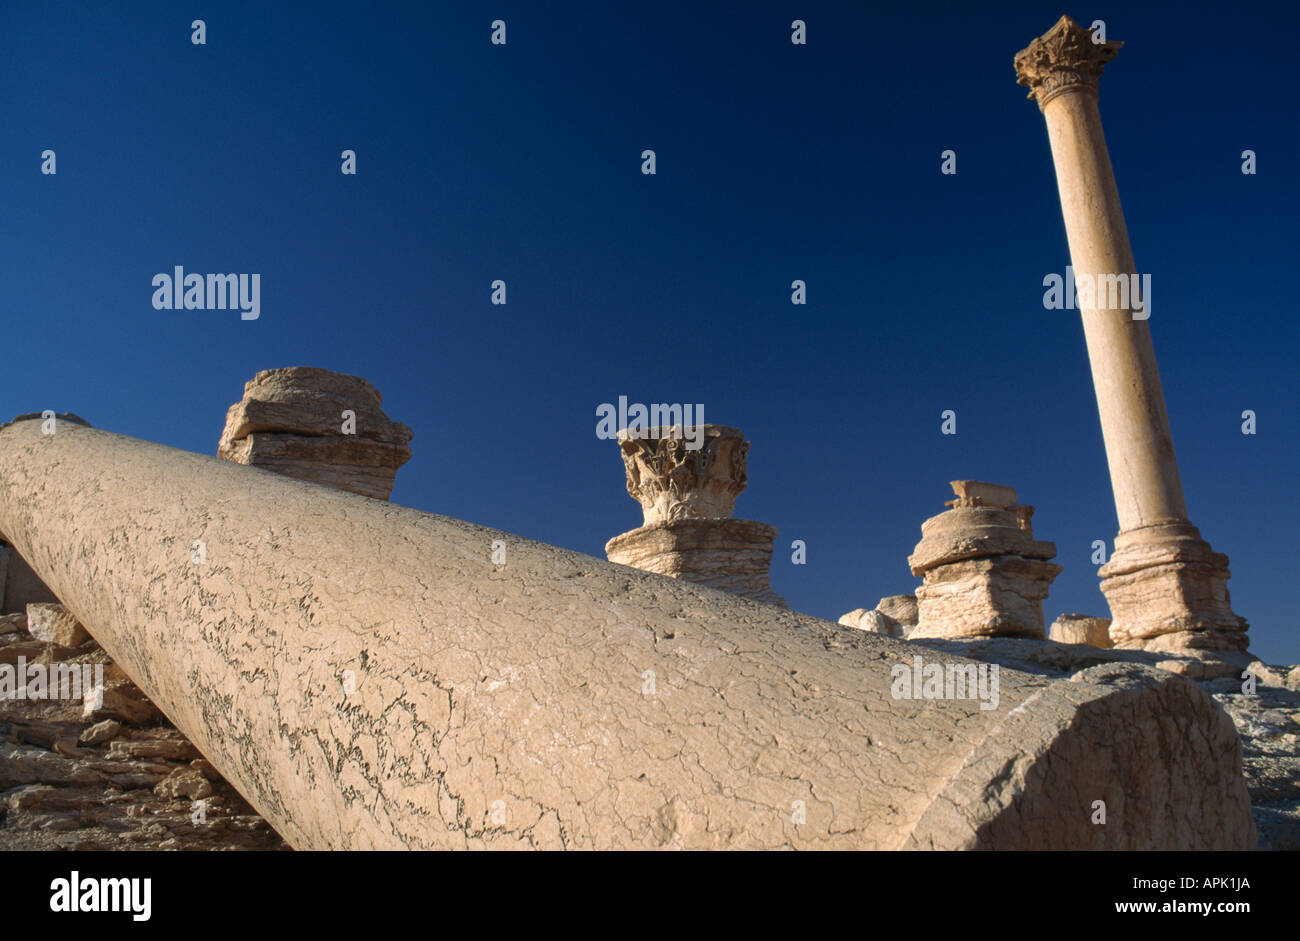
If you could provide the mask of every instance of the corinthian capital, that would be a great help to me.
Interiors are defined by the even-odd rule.
[[[1123,43],[1116,41],[1094,42],[1091,30],[1086,30],[1068,16],[1063,16],[1048,32],[1033,41],[1015,56],[1014,63],[1019,83],[1030,88],[1028,97],[1037,101],[1041,109],[1058,94],[1071,89],[1087,89],[1095,94],[1099,78],[1104,68],[1117,54]]]
[[[687,447],[680,428],[658,428],[647,431],[644,437],[621,433],[619,438],[627,475],[627,490],[642,505],[645,525],[695,518],[726,518],[732,515],[736,497],[747,485],[746,460],[748,445],[740,430],[718,425],[704,425],[702,446],[693,450]]]

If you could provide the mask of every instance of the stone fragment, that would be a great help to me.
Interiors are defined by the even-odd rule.
[[[106,719],[87,728],[80,736],[78,740],[80,744],[88,746],[95,746],[111,740],[119,734],[122,728],[121,722],[111,719]]]
[[[746,461],[749,445],[738,429],[717,425],[704,425],[701,448],[690,449],[683,427],[649,429],[643,437],[620,433],[619,442],[624,461],[628,493],[642,505],[644,525],[615,537],[605,545],[609,561],[712,587],[739,596],[784,607],[787,603],[770,588],[769,573],[776,528],[763,523],[731,518],[736,497],[747,485]]]
[[[923,577],[923,584],[916,592],[918,621],[908,638],[1002,636],[1045,637],[1041,604],[1061,566],[1047,561],[1056,555],[1055,544],[1034,540],[1030,522],[1034,507],[1017,505],[1014,489],[980,482],[954,481],[951,486],[958,498],[946,504],[951,508],[922,524],[922,538],[908,562],[914,575]]]
[[[905,628],[914,627],[918,621],[918,606],[916,596],[912,594],[883,597],[876,606],[877,611],[893,619]]]
[[[0,664],[18,665],[20,659],[24,659],[30,663],[35,661],[49,650],[48,645],[38,641],[19,641],[0,647]]]
[[[27,617],[25,612],[0,616],[0,635],[24,632],[27,632]]]
[[[1113,646],[1109,636],[1110,619],[1077,614],[1065,614],[1058,617],[1051,626],[1048,638],[1057,642],[1071,644],[1084,644],[1108,649]]]
[[[118,719],[125,723],[135,725],[145,725],[155,721],[161,716],[158,710],[139,690],[132,687],[117,687],[103,690],[102,703],[91,715],[97,720],[108,718]]]
[[[198,771],[191,768],[173,770],[170,775],[155,786],[154,790],[158,795],[173,799],[183,797],[194,800],[210,796],[213,792],[212,783]]]
[[[839,623],[846,626],[861,630],[893,637],[902,638],[904,634],[903,626],[892,618],[876,610],[869,610],[859,608],[840,617]]]
[[[892,618],[876,610],[871,610],[863,614],[858,625],[859,629],[902,639],[904,633],[902,625]]]
[[[846,613],[839,618],[838,623],[842,625],[854,628],[858,628],[861,618],[869,610],[864,608],[858,608]]]
[[[163,758],[173,760],[192,760],[199,757],[198,751],[181,736],[160,739],[138,739],[114,741],[110,746],[108,756],[112,759],[138,758],[142,759]]]
[[[999,508],[1012,508],[1017,506],[1017,494],[1013,488],[984,482],[963,480],[950,482],[957,499],[946,505],[977,506],[984,505]]]
[[[388,419],[382,410],[380,393],[363,378],[307,367],[292,367],[261,371],[245,385],[244,398],[230,408],[218,448],[218,456],[233,462],[255,466],[288,476],[384,500],[391,494],[397,469],[410,459],[411,429]]]
[[[27,606],[27,621],[29,633],[38,640],[66,647],[76,647],[89,640],[89,635],[73,614],[63,604],[51,603],[34,603]]]

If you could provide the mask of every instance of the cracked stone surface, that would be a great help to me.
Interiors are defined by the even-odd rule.
[[[1224,676],[1224,663],[1216,656],[1190,650],[1175,654],[1127,649],[1110,649],[1026,639],[999,638],[972,640],[917,640],[919,646],[1052,677],[1073,677],[1106,663],[1142,664],[1194,679],[1229,716],[1240,738],[1244,779],[1249,792],[1259,836],[1259,850],[1300,850],[1300,666],[1269,666],[1244,653],[1236,657]],[[1247,670],[1256,679],[1252,693],[1242,676]]]
[[[20,626],[0,635],[0,665],[16,665],[19,651],[33,663],[100,664],[104,677],[103,708],[86,714],[82,700],[38,699],[0,699],[0,850],[283,850],[289,847],[117,668],[94,640],[87,639],[72,648],[34,638]]]
[[[915,646],[480,527],[94,429],[73,427],[47,437],[29,420],[0,427],[0,528],[115,662],[294,848],[840,848],[965,847],[1250,848],[1256,840],[1236,733],[1221,709],[1194,682],[1140,665],[1118,664],[1064,680],[1003,668],[996,709],[971,700],[893,698],[890,669],[912,656]],[[1114,803],[1104,835],[1087,826],[1089,803],[1100,791]],[[492,564],[492,541],[507,541],[509,564]],[[205,540],[206,562],[192,562],[191,543]]]
[[[786,602],[770,586],[770,565],[777,528],[760,522],[732,518],[736,497],[747,488],[747,459],[749,444],[739,429],[709,423],[691,429],[699,435],[701,448],[690,450],[682,427],[659,427],[646,432],[644,436],[621,432],[618,439],[625,466],[627,492],[642,505],[644,525],[610,539],[604,548],[609,561],[711,587],[753,600],[786,607]]]

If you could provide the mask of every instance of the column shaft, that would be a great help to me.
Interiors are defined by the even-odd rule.
[[[1166,521],[1186,520],[1187,513],[1148,322],[1134,319],[1130,309],[1109,309],[1095,302],[1081,311],[1120,529],[1127,530]],[[1077,86],[1050,99],[1043,108],[1053,155],[1075,277],[1089,275],[1099,284],[1103,276],[1137,274],[1101,124],[1095,92],[1085,86]]]

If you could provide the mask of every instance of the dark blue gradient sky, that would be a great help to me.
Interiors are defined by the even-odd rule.
[[[1127,44],[1102,80],[1102,113],[1139,269],[1153,274],[1153,332],[1191,516],[1215,548],[1231,556],[1233,607],[1252,623],[1252,649],[1271,661],[1300,662],[1296,606],[1297,460],[1295,283],[1297,196],[1296,5],[1111,4],[1089,9],[1039,3],[939,8],[913,16],[799,0],[793,3],[195,4],[6,3],[0,14],[0,212],[5,298],[0,404],[7,413],[70,409],[102,428],[212,454],[228,408],[257,369],[308,364],[365,376],[384,393],[387,412],[416,433],[392,499],[603,557],[605,540],[639,524],[615,444],[595,438],[596,405],[618,400],[703,403],[706,420],[741,427],[752,441],[749,485],[736,514],[779,527],[772,584],[796,609],[831,618],[917,584],[905,565],[924,519],[942,510],[950,478],[983,479],[1015,486],[1063,565],[1045,612],[1107,613],[1090,558],[1093,539],[1112,540],[1117,526],[1078,314],[1042,308],[1042,278],[1069,263],[1044,122],[1013,76],[1012,56],[1065,12]],[[263,314],[249,323],[230,311],[154,311],[150,279],[180,263],[190,272],[260,272]],[[789,43],[793,18],[808,21],[808,46]],[[507,280],[508,305],[489,305],[489,284]],[[490,45],[489,23],[507,20],[508,45]],[[789,304],[794,278],[807,280],[808,306]],[[941,150],[957,151],[957,176],[939,174]],[[358,176],[338,172],[343,149],[357,151]],[[940,436],[942,410],[957,411],[958,435]],[[207,46],[190,44],[193,18],[207,20]],[[57,151],[57,176],[39,174],[43,149]],[[807,565],[791,565],[790,540],[807,541]],[[644,148],[658,152],[658,175],[640,174]],[[1239,172],[1245,148],[1258,152],[1258,175]],[[1241,434],[1242,410],[1257,411],[1258,435]]]

